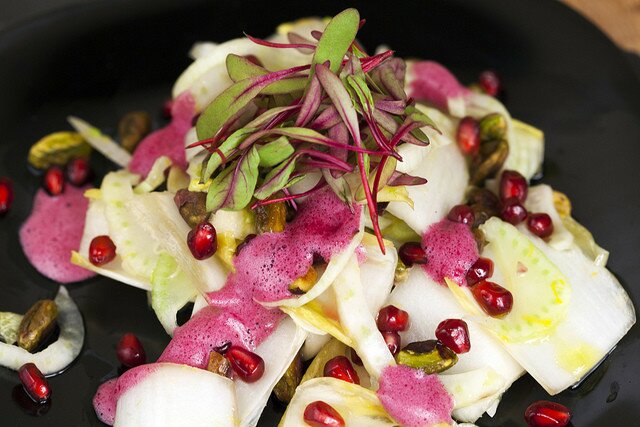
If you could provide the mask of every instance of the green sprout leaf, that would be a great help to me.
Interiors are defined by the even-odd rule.
[[[240,210],[246,207],[249,203],[256,187],[258,175],[258,167],[260,160],[258,152],[254,145],[243,156],[224,170],[211,182],[207,196],[206,205],[207,211],[216,211],[219,209]]]
[[[284,135],[275,140],[257,148],[260,159],[259,167],[272,167],[277,165],[292,155],[295,150]]]
[[[329,60],[330,65],[329,67],[333,73],[337,72],[347,51],[355,39],[359,27],[360,19],[359,12],[355,9],[349,8],[334,16],[328,24],[323,33],[318,43],[312,62],[312,66],[310,76],[311,77],[314,71],[313,66],[317,64],[323,64]]]

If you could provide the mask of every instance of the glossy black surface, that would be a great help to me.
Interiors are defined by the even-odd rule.
[[[354,2],[368,22],[359,36],[366,46],[373,47],[384,42],[400,55],[435,59],[450,67],[464,82],[471,82],[482,68],[499,69],[507,89],[506,105],[514,116],[544,129],[547,141],[545,181],[572,197],[575,214],[611,253],[609,267],[620,277],[635,302],[640,301],[639,266],[636,247],[640,241],[640,83],[625,54],[577,14],[554,1],[526,0],[469,2],[460,0],[407,2]],[[0,222],[0,310],[24,312],[35,299],[54,296],[58,285],[42,277],[27,263],[18,243],[18,228],[28,215],[38,182],[26,169],[26,154],[30,145],[44,134],[67,128],[65,116],[75,113],[105,130],[113,131],[120,115],[133,109],[146,109],[156,115],[157,125],[161,123],[159,108],[181,70],[188,65],[187,51],[195,40],[221,41],[240,36],[243,29],[264,37],[280,22],[311,14],[332,15],[347,6],[336,1],[298,2],[242,2],[128,1],[116,0],[71,7],[18,25],[0,34],[0,176],[9,176],[15,181],[16,201],[12,212]],[[63,375],[50,379],[54,394],[47,412],[38,418],[21,409],[11,396],[18,381],[16,373],[0,368],[0,426],[72,426],[99,425],[90,401],[100,381],[117,373],[114,345],[123,333],[130,330],[142,338],[150,361],[157,357],[168,340],[146,303],[146,293],[102,278],[68,286],[84,315],[87,331],[85,347],[79,360]],[[640,390],[640,335],[636,326],[605,363],[579,389],[566,391],[554,399],[572,408],[575,426],[615,426],[640,424],[640,408],[637,397]],[[480,426],[522,426],[522,414],[530,402],[548,396],[530,377],[519,380],[506,395],[495,418],[479,420]],[[275,426],[282,408],[270,404],[260,425]]]

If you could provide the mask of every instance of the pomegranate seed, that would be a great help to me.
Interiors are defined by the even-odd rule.
[[[409,313],[392,305],[384,307],[379,311],[377,319],[377,326],[380,331],[389,332],[398,332],[407,330],[409,321]]]
[[[420,243],[416,242],[408,242],[403,244],[400,248],[398,253],[401,260],[405,265],[405,266],[409,267],[415,264],[426,264],[428,260],[425,250],[422,247]]]
[[[500,185],[500,197],[503,201],[513,197],[517,198],[522,204],[526,200],[528,191],[528,184],[526,178],[516,171],[506,170],[501,174]]]
[[[125,333],[116,346],[116,355],[121,364],[129,368],[135,367],[144,364],[146,361],[146,354],[141,342],[138,339],[133,333]]]
[[[348,358],[344,356],[337,356],[327,361],[324,367],[324,371],[323,375],[326,377],[331,377],[355,384],[360,384],[360,380],[358,375]]]
[[[46,402],[50,398],[51,390],[49,383],[41,372],[34,363],[26,363],[19,368],[18,375],[25,391],[35,402],[42,403]]]
[[[303,418],[306,424],[313,427],[344,427],[345,425],[344,419],[341,416],[332,406],[322,401],[314,401],[305,407]]]
[[[569,423],[571,416],[569,409],[563,405],[554,402],[541,400],[533,403],[526,409],[524,417],[527,424],[531,427],[564,427]]]
[[[460,319],[448,319],[441,322],[437,327],[435,332],[436,338],[442,342],[446,346],[457,354],[465,353],[469,351],[471,346],[468,328],[466,322]]]
[[[91,176],[91,170],[88,159],[84,158],[77,158],[72,160],[68,163],[66,167],[66,171],[67,177],[70,183],[75,186],[81,186],[87,183]]]
[[[479,153],[480,145],[480,130],[479,123],[473,118],[469,116],[462,118],[458,126],[456,137],[457,143],[463,154],[474,156]]]
[[[485,313],[493,317],[503,317],[511,311],[513,304],[513,297],[510,291],[495,283],[485,280],[472,286],[471,291],[474,297]]]
[[[500,80],[498,76],[494,71],[490,70],[486,70],[481,73],[478,78],[478,82],[486,94],[495,97],[500,93],[502,89]]]
[[[493,261],[489,258],[479,257],[476,261],[466,273],[466,277],[467,285],[471,286],[475,284],[480,281],[490,278],[492,276],[494,267]]]
[[[351,361],[355,364],[359,366],[363,366],[363,364],[362,360],[357,353],[352,347],[350,350],[350,353]]]
[[[535,213],[530,215],[527,221],[527,226],[529,230],[534,234],[541,238],[545,238],[551,235],[554,229],[552,219],[548,214],[544,213]]]
[[[62,169],[58,166],[51,166],[45,173],[43,177],[43,186],[48,193],[52,196],[60,195],[64,191],[65,183],[64,173]]]
[[[501,212],[501,218],[505,221],[515,225],[519,224],[527,218],[527,211],[518,198],[513,197],[506,200],[503,205]]]
[[[13,201],[14,195],[12,182],[8,179],[0,176],[0,217],[5,215],[10,209]]]
[[[214,226],[210,223],[206,221],[203,221],[190,231],[187,238],[187,244],[194,258],[201,260],[211,257],[217,251],[217,234]]]
[[[394,357],[400,351],[401,343],[401,339],[400,335],[396,332],[381,332],[384,339],[391,353]]]
[[[116,246],[109,236],[101,235],[93,238],[90,244],[89,251],[89,261],[94,265],[101,266],[110,262],[116,257]]]
[[[467,225],[472,226],[475,220],[475,216],[473,211],[470,206],[461,204],[453,207],[448,214],[447,217],[450,221],[457,222]]]
[[[168,99],[163,103],[162,110],[162,114],[165,119],[171,119],[172,115],[173,100],[172,99]]]
[[[265,367],[264,361],[260,356],[241,347],[234,345],[232,345],[226,352],[224,356],[228,359],[234,372],[244,381],[248,383],[252,383],[260,379],[263,375]]]

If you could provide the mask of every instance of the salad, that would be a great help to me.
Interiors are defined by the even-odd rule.
[[[477,84],[465,88],[444,66],[433,61],[405,60],[383,47],[371,53],[356,40],[364,22],[356,9],[348,9],[329,19],[307,19],[281,25],[266,41],[249,35],[222,43],[197,43],[189,53],[195,60],[176,80],[167,109],[168,125],[154,131],[147,113],[131,112],[120,120],[118,142],[79,117],[68,117],[73,130],[50,134],[35,144],[28,155],[31,167],[42,172],[43,187],[36,195],[32,212],[20,230],[20,243],[34,268],[63,285],[101,275],[148,292],[149,305],[171,340],[157,361],[147,361],[143,343],[133,334],[125,334],[116,346],[123,373],[101,384],[92,401],[97,417],[108,426],[256,426],[271,394],[287,405],[280,426],[397,426],[416,427],[469,425],[498,411],[501,398],[518,378],[528,373],[550,394],[550,400],[532,402],[523,417],[530,426],[565,426],[571,421],[570,409],[552,401],[552,396],[582,382],[610,353],[635,322],[635,310],[625,290],[606,267],[608,254],[572,216],[570,198],[538,180],[544,155],[544,132],[512,117],[499,99],[500,81],[494,72],[483,72]],[[0,312],[0,365],[17,371],[26,395],[44,406],[52,393],[46,377],[63,372],[79,354],[84,344],[83,318],[64,285],[54,300],[39,300],[24,314]],[[115,165],[95,189],[91,184],[90,156],[97,152]],[[10,179],[0,179],[0,214],[9,212],[13,197]]]

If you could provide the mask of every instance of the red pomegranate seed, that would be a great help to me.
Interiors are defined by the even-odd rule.
[[[241,347],[233,345],[226,351],[225,356],[230,363],[233,370],[242,380],[248,383],[252,383],[258,380],[263,376],[265,367],[264,360],[258,355]]]
[[[478,121],[471,117],[467,116],[467,117],[462,118],[458,126],[456,137],[457,142],[460,149],[464,154],[473,156],[479,153],[480,145],[480,129]]]
[[[118,343],[116,349],[116,355],[121,364],[130,368],[144,364],[146,361],[146,354],[141,342],[138,339],[133,333],[125,333]]]
[[[493,261],[489,258],[479,257],[476,261],[466,273],[466,277],[467,285],[471,286],[475,284],[480,281],[490,278],[492,276],[494,267]]]
[[[217,234],[214,226],[210,223],[206,221],[203,221],[190,231],[187,238],[187,244],[194,258],[201,260],[211,257],[217,251]]]
[[[88,159],[84,158],[77,158],[72,160],[68,163],[66,167],[66,171],[67,177],[70,183],[75,186],[81,186],[87,183],[91,176],[91,170]]]
[[[345,421],[338,412],[338,411],[328,404],[322,401],[314,401],[308,405],[305,409],[303,417],[305,423],[312,427],[345,427]]]
[[[89,260],[93,265],[100,266],[104,265],[112,261],[116,255],[116,246],[109,236],[101,235],[93,238],[90,244],[89,251]]]
[[[408,242],[403,244],[400,248],[398,253],[401,260],[407,267],[409,267],[415,264],[426,264],[428,260],[425,250],[422,247],[420,243],[416,242]]]
[[[500,93],[502,89],[500,80],[498,76],[494,71],[490,70],[486,70],[481,73],[478,78],[478,82],[486,94],[495,97]]]
[[[531,427],[564,427],[569,423],[571,416],[569,409],[563,405],[554,402],[541,400],[533,403],[526,409],[524,417],[527,424]]]
[[[357,353],[352,347],[350,350],[350,355],[351,361],[355,364],[359,366],[363,366],[363,364],[362,360]]]
[[[409,322],[409,313],[392,305],[385,306],[379,311],[377,319],[377,326],[380,331],[387,332],[398,332],[407,330]]]
[[[528,191],[528,184],[526,178],[516,171],[506,170],[501,174],[500,185],[500,198],[504,201],[512,197],[517,198],[522,204],[526,200]]]
[[[499,318],[505,316],[511,311],[513,304],[513,297],[510,291],[495,283],[485,280],[472,286],[471,291],[474,297],[485,313],[493,317]]]
[[[545,238],[551,235],[554,229],[552,219],[548,214],[544,213],[536,213],[529,215],[527,221],[527,226],[529,230],[534,234],[541,238]]]
[[[325,363],[323,375],[326,377],[331,377],[355,384],[360,384],[360,380],[356,371],[347,357],[343,356],[336,356]]]
[[[448,214],[447,218],[451,221],[461,223],[467,225],[472,226],[475,220],[475,216],[473,211],[470,206],[461,204],[453,207]]]
[[[13,186],[11,181],[8,179],[0,176],[0,217],[5,215],[10,209],[14,198]]]
[[[46,402],[51,397],[51,389],[49,383],[41,372],[34,363],[26,363],[19,368],[18,375],[25,391],[35,402],[42,403]]]
[[[457,354],[462,354],[468,352],[471,347],[468,328],[466,322],[460,319],[448,319],[441,322],[437,327],[435,332],[436,338],[442,342],[446,346],[452,350]]]
[[[520,223],[526,219],[528,214],[526,208],[522,204],[518,198],[513,197],[506,200],[503,205],[501,212],[501,218],[505,221],[510,223],[516,225]]]
[[[401,339],[400,335],[396,332],[381,332],[384,339],[391,353],[394,357],[400,351],[401,345]]]
[[[43,186],[48,193],[52,196],[60,195],[64,191],[65,183],[64,173],[62,169],[58,166],[52,166],[44,173],[43,180]]]

